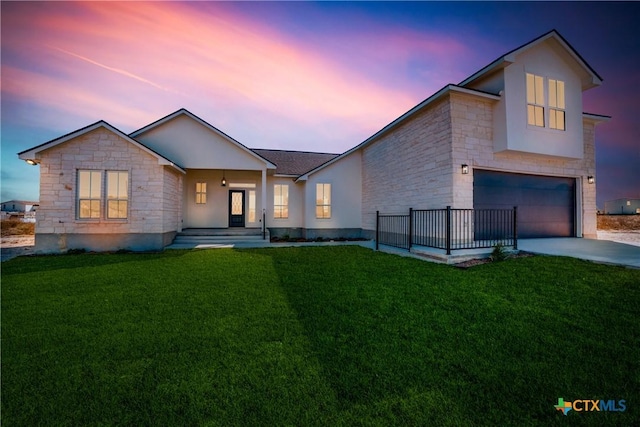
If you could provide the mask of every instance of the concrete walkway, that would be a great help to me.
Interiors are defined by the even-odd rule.
[[[600,240],[581,238],[543,238],[539,239],[518,239],[518,249],[523,251],[540,254],[574,257],[575,258],[610,264],[622,265],[636,268],[640,268],[640,247],[631,245],[604,240]]]

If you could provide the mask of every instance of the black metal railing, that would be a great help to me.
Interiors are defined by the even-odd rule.
[[[263,209],[262,216],[262,236],[263,240],[266,240],[266,211],[267,210]]]
[[[416,245],[444,249],[447,254],[451,254],[451,250],[493,247],[497,245],[512,246],[517,250],[517,207],[510,209],[453,209],[449,206],[445,209],[409,210],[409,214],[395,214],[391,215],[376,213],[376,249],[382,244],[409,250]]]
[[[409,227],[410,223],[410,215],[381,215],[377,212],[376,241],[376,250],[378,247],[379,243],[404,249],[410,249],[410,245],[409,236],[411,235]]]

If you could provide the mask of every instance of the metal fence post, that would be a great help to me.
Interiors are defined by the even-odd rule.
[[[262,228],[263,240],[266,240],[266,209],[263,209],[262,218],[262,223],[263,227]]]
[[[446,209],[446,254],[449,255],[451,254],[451,206],[447,206]]]
[[[513,232],[514,246],[514,250],[518,250],[517,239],[517,206],[514,206],[513,213]]]
[[[376,251],[379,250],[379,212],[377,209],[376,214],[376,223],[375,246]]]
[[[413,224],[413,209],[409,207],[409,225],[408,244],[408,249],[410,252],[411,246],[412,248]]]

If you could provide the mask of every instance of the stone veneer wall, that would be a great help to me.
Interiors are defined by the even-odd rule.
[[[174,236],[178,228],[181,205],[182,178],[158,163],[158,159],[104,128],[100,128],[41,153],[40,208],[37,213],[36,234],[36,252],[58,252],[70,249],[105,250],[127,249],[136,250],[160,249]],[[79,169],[102,171],[102,217],[98,219],[77,219],[77,173]],[[105,219],[105,170],[129,171],[129,206],[128,219]]]
[[[377,209],[382,213],[408,213],[409,208],[421,209],[442,208],[452,204],[451,131],[450,105],[447,97],[428,107],[366,147],[362,151],[362,226],[364,235],[370,235],[375,229],[375,219]]]
[[[457,208],[473,208],[473,172],[463,176],[459,170],[462,164],[467,164],[473,169],[485,169],[542,175],[572,177],[577,178],[576,195],[578,206],[577,230],[585,237],[596,237],[596,210],[595,185],[587,184],[587,175],[595,176],[595,148],[594,121],[583,120],[584,159],[557,158],[530,153],[508,152],[494,153],[492,126],[495,101],[470,95],[454,93],[451,97],[452,137],[452,159],[454,191],[453,198],[453,206]]]

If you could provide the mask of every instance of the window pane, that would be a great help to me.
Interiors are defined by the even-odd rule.
[[[321,206],[317,206],[316,209],[316,217],[319,218],[323,218],[323,207]]]
[[[331,202],[331,184],[324,184],[324,204],[329,205]]]
[[[288,205],[288,185],[282,185],[282,205]]]
[[[90,217],[93,218],[100,218],[100,200],[91,200],[90,203],[90,210],[91,208]]]
[[[316,203],[317,205],[321,205],[323,202],[323,184],[319,183],[317,183],[316,186]]]
[[[565,112],[561,110],[550,109],[550,128],[561,130],[565,130]]]
[[[549,106],[553,107],[557,107],[557,101],[556,80],[550,79],[549,80]],[[550,122],[551,124],[551,119]]]
[[[537,126],[544,127],[544,109],[545,108],[536,106],[535,109],[535,125]]]
[[[79,205],[79,217],[82,218],[90,218],[91,216],[91,211],[90,200],[80,200]]]
[[[232,202],[231,200],[232,206],[232,210],[231,214],[234,215],[242,215],[243,213],[243,194],[241,193],[232,193]]]
[[[107,172],[107,197],[110,199],[118,199],[118,186],[119,182],[118,177],[118,172]]]
[[[565,85],[563,81],[557,81],[557,107],[563,109],[565,109]]]
[[[109,219],[123,219],[127,218],[127,212],[128,202],[121,200],[109,200],[107,203],[107,208],[108,212],[107,214]]]
[[[127,172],[120,172],[119,175],[119,186],[118,198],[123,199],[128,199],[128,183],[129,173]]]
[[[91,183],[90,178],[91,176],[89,171],[78,171],[78,198],[90,198],[90,185]]]
[[[92,171],[91,173],[90,171],[91,177],[91,196],[89,196],[93,199],[100,198],[101,196],[101,172],[96,171]]]
[[[534,75],[527,72],[526,77],[527,101],[527,103],[531,104],[535,103],[535,92]]]
[[[535,76],[535,92],[536,90],[535,98],[536,96],[535,103],[543,106],[544,102],[543,82],[543,78],[540,76]]]
[[[107,195],[108,199],[128,199],[128,172],[114,171],[107,171]]]

